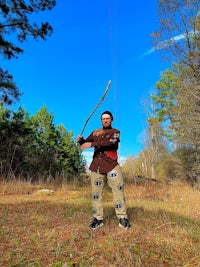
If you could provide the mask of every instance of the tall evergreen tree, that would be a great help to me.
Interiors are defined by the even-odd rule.
[[[32,166],[33,170],[30,171],[33,173],[38,173],[45,177],[50,176],[54,178],[57,175],[61,175],[65,176],[69,174],[78,173],[79,169],[82,171],[82,158],[80,148],[76,146],[71,133],[66,130],[63,125],[55,126],[53,120],[54,119],[53,115],[48,112],[46,106],[43,106],[37,113],[30,118],[32,126],[34,137],[34,142],[32,147],[29,151],[29,157],[28,162],[31,163],[32,161]],[[32,171],[36,168],[34,172]]]
[[[180,90],[178,82],[174,72],[169,69],[168,69],[161,73],[160,76],[160,80],[156,84],[157,93],[156,94],[152,96],[155,106],[155,116],[161,124],[162,126],[162,133],[173,144],[173,149],[177,148],[176,134],[177,120],[178,120],[176,108],[177,104],[177,102],[176,98]]]

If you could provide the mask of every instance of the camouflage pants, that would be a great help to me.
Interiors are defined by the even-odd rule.
[[[106,180],[111,190],[112,188],[113,197],[115,205],[115,211],[118,218],[127,218],[126,211],[126,206],[124,192],[124,186],[122,174],[120,168],[119,164],[111,171],[106,174],[100,174],[95,172],[91,172],[90,174],[92,189],[92,198],[93,216],[99,220],[103,220],[103,210],[102,195],[103,191],[104,183]]]

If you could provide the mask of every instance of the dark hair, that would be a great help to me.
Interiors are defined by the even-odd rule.
[[[113,116],[111,112],[109,111],[104,111],[101,115],[101,119],[103,115],[106,114],[110,115],[112,122],[113,120]]]

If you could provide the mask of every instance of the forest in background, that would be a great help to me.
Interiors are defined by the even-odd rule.
[[[171,67],[160,74],[160,80],[156,82],[154,92],[150,93],[149,99],[144,99],[142,103],[146,118],[147,125],[143,140],[143,149],[139,154],[137,158],[129,157],[121,168],[127,180],[142,177],[160,180],[182,180],[187,181],[193,186],[199,186],[200,180],[200,140],[199,136],[200,128],[200,4],[198,0],[189,1],[185,0],[181,1],[174,0],[166,1],[158,1],[158,11],[159,29],[152,34],[154,49],[160,51],[162,57],[172,63]],[[13,76],[6,70],[0,67],[0,177],[6,180],[19,179],[25,179],[35,181],[53,180],[58,176],[64,179],[72,179],[84,172],[84,159],[79,148],[74,140],[73,133],[65,129],[63,125],[55,126],[54,121],[54,116],[48,112],[47,107],[43,106],[35,115],[29,116],[28,112],[21,108],[13,112],[11,108],[15,102],[20,100],[20,89],[16,86]],[[17,57],[24,52],[22,48],[11,42],[9,37],[13,34],[17,35],[18,40],[22,42],[31,36],[35,39],[45,39],[53,33],[53,27],[46,22],[39,25],[30,22],[29,16],[35,12],[49,10],[55,7],[57,1],[39,1],[28,5],[25,1],[15,0],[9,5],[7,1],[1,1],[0,8],[2,19],[0,23],[0,53],[6,61]]]

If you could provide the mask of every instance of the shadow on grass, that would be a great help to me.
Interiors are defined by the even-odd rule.
[[[83,224],[90,222],[92,215],[92,206],[91,202],[89,198],[82,199],[78,200],[69,199],[61,203],[56,200],[52,199],[40,200],[30,200],[19,203],[1,203],[0,211],[0,215],[1,219],[0,225],[3,226],[4,222],[9,223],[16,224],[21,223],[21,225],[26,225],[28,226],[40,224],[48,225],[48,227],[54,227],[54,225],[59,225],[69,223],[73,226]],[[170,212],[163,209],[152,210],[150,209],[144,209],[143,207],[136,206],[134,207],[128,207],[127,212],[129,220],[135,224],[140,225],[146,224],[145,222],[153,222],[149,224],[150,227],[156,223],[163,223],[172,222],[177,224],[181,227],[189,227],[200,226],[200,219],[193,219],[183,216],[181,216],[173,212]],[[104,212],[104,220],[112,222],[112,221],[116,222],[117,218],[114,207],[114,204],[107,205],[105,199]]]
[[[199,236],[199,241],[200,239],[200,220],[198,219],[192,219],[188,217],[184,216],[182,216],[173,212],[167,211],[164,209],[159,209],[155,210],[145,209],[143,207],[139,207],[135,206],[137,207],[129,208],[127,214],[130,221],[139,226],[145,227],[148,229],[156,229],[161,228],[168,225],[175,225],[179,227],[188,231],[196,231],[197,229],[197,233]]]

